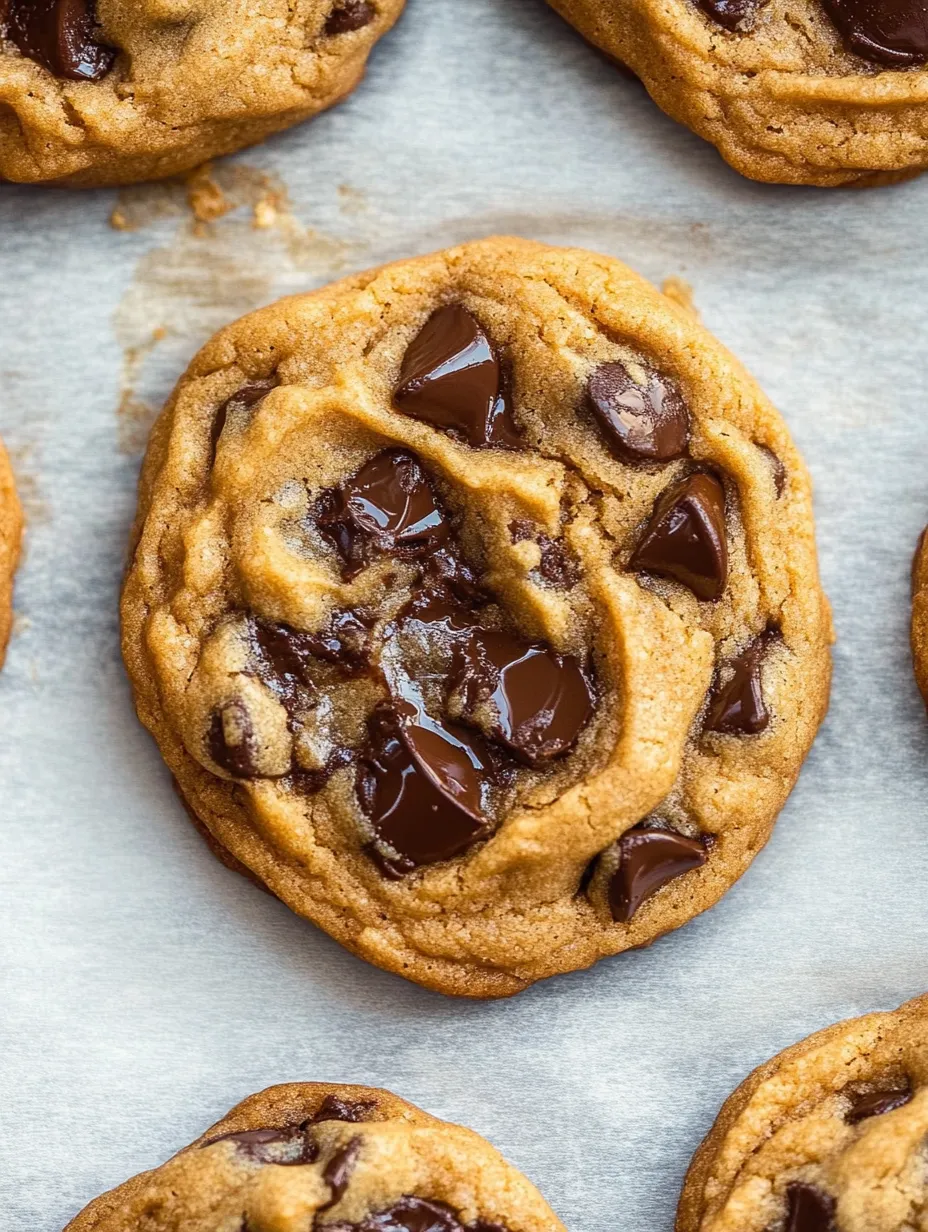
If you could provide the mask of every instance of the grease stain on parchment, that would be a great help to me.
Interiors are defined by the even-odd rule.
[[[292,213],[286,188],[277,178],[242,164],[229,164],[214,170],[208,166],[179,181],[124,190],[111,220],[121,230],[137,230],[176,216],[182,219],[167,244],[148,251],[138,263],[132,282],[114,313],[113,329],[123,353],[123,372],[116,417],[119,451],[135,457],[143,451],[152,425],[163,402],[192,356],[217,330],[242,315],[285,294],[308,290],[333,278],[348,265],[355,246],[307,227]]]

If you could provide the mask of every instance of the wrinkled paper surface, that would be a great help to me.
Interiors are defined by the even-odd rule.
[[[827,191],[754,186],[727,169],[712,149],[673,123],[538,0],[410,0],[405,18],[375,53],[365,85],[332,113],[224,164],[215,174],[232,212],[197,224],[179,187],[86,193],[0,187],[0,429],[11,448],[30,522],[16,595],[17,629],[0,685],[0,1227],[6,1232],[56,1232],[94,1195],[167,1158],[245,1095],[276,1081],[317,1079],[379,1084],[485,1135],[538,1185],[572,1232],[669,1232],[685,1166],[724,1098],[754,1065],[813,1030],[855,1013],[893,1006],[927,988],[928,725],[911,673],[908,640],[909,557],[928,514],[927,179],[887,190]],[[184,815],[153,743],[135,719],[117,645],[117,595],[147,424],[192,354],[217,327],[258,304],[382,261],[501,231],[618,255],[653,280],[686,279],[706,324],[747,364],[784,414],[815,476],[821,569],[836,617],[835,683],[830,714],[768,848],[717,908],[650,948],[535,987],[508,1003],[454,1003],[369,967],[214,860]]]

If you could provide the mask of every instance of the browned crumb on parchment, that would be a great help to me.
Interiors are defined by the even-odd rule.
[[[353,245],[304,225],[292,212],[286,186],[275,177],[242,163],[225,163],[215,168],[208,163],[181,180],[123,190],[110,222],[122,230],[137,230],[172,216],[179,220],[170,241],[147,252],[138,262],[132,280],[114,314],[113,327],[124,358],[116,415],[118,448],[132,457],[142,454],[156,414],[193,354],[215,331],[244,314],[283,295],[310,289],[342,273],[356,251]]]
[[[678,276],[670,276],[664,280],[661,286],[662,293],[668,298],[698,321],[701,316],[693,300],[693,289],[690,283]]]

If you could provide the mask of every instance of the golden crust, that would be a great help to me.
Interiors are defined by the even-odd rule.
[[[784,425],[751,378],[690,316],[616,260],[509,239],[493,239],[386,267],[274,305],[226,328],[196,357],[154,430],[142,474],[132,560],[122,599],[123,649],[141,719],[153,732],[186,800],[217,843],[289,905],[369,961],[448,994],[483,997],[510,995],[531,982],[651,941],[717,902],[767,840],[828,704],[830,615],[817,578],[809,478]],[[271,781],[235,783],[203,753],[201,695],[229,670],[213,635],[229,610],[245,606],[299,628],[320,628],[336,594],[345,605],[364,601],[364,577],[347,587],[279,550],[272,494],[290,474],[312,489],[328,485],[380,441],[414,448],[460,505],[495,584],[520,628],[563,649],[594,652],[608,698],[576,753],[507,817],[493,838],[467,855],[396,882],[385,881],[361,849],[351,772],[340,772],[314,797],[296,800]],[[678,465],[645,471],[616,462],[577,417],[578,384],[592,361],[632,351],[674,375],[692,408],[692,456],[726,471],[739,495],[731,526],[732,582],[719,604],[700,604],[680,587],[644,587],[614,565]],[[542,450],[476,452],[391,409],[391,392],[403,349],[435,305],[453,298],[468,304],[505,345],[514,365],[515,404]],[[655,814],[715,838],[706,865],[664,887],[625,925],[612,921],[599,873],[585,896],[575,892],[587,864],[630,827]],[[700,719],[715,667],[773,621],[781,632],[764,677],[776,721],[759,737],[700,736]],[[524,515],[557,534],[562,505],[575,499],[569,542],[587,568],[584,581],[565,598],[533,585],[524,558],[500,528]],[[225,438],[211,474],[209,433],[217,409],[242,383],[276,371],[281,384],[256,409],[245,432]],[[778,497],[768,450],[784,463],[788,482]]]
[[[65,1232],[135,1232],[144,1223],[147,1232],[212,1232],[229,1218],[258,1232],[301,1232],[308,1227],[326,1227],[313,1216],[346,1227],[408,1195],[449,1204],[465,1222],[500,1222],[511,1232],[564,1232],[563,1226],[534,1187],[476,1133],[433,1117],[386,1090],[355,1085],[320,1083],[292,1083],[271,1087],[242,1101],[200,1137],[160,1167],[138,1175],[94,1200],[70,1222]],[[298,1127],[312,1121],[329,1097],[353,1106],[359,1121],[323,1120],[310,1130],[319,1158],[298,1167],[260,1163],[221,1137],[259,1129]],[[333,1154],[356,1139],[359,1145],[343,1196],[334,1204],[323,1170]]]
[[[785,1186],[798,1181],[817,1187],[837,1202],[838,1225],[851,1231],[892,1232],[909,1225],[900,1215],[899,1195],[910,1189],[907,1165],[911,1154],[920,1154],[928,1108],[928,996],[921,996],[888,1013],[874,1013],[831,1026],[790,1047],[754,1070],[726,1101],[688,1168],[677,1211],[676,1232],[759,1232],[782,1220]],[[848,1124],[849,1101],[857,1095],[898,1088],[907,1083],[913,1098],[897,1110]]]
[[[717,147],[727,162],[743,175],[759,181],[828,187],[886,185],[913,177],[928,167],[928,69],[882,70],[847,51],[816,0],[806,0],[799,6],[787,0],[771,0],[760,9],[750,30],[732,34],[715,23],[690,0],[549,0],[550,4],[588,40],[631,68],[663,111]]]
[[[245,5],[242,0],[99,0],[98,11],[104,39],[121,50],[114,67],[102,80],[79,82],[59,79],[0,38],[0,179],[81,187],[125,184],[183,173],[212,158],[248,147],[337,103],[359,84],[370,50],[399,17],[406,0],[377,0],[375,19],[358,30],[326,37],[323,27],[334,0],[264,0],[261,5]]]

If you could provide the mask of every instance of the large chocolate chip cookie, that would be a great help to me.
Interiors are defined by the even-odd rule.
[[[388,1092],[373,1088],[315,1083],[296,1083],[272,1087],[241,1102],[201,1137],[162,1166],[139,1175],[93,1201],[67,1227],[72,1232],[251,1232],[466,1232],[564,1232],[564,1227],[535,1188],[483,1139],[471,1131],[436,1119]]]
[[[663,110],[715,145],[726,160],[742,174],[761,181],[828,186],[887,183],[913,176],[928,167],[928,7],[920,0],[692,0],[548,0],[587,39],[633,70]]]
[[[677,1232],[769,1232],[905,1232],[920,1226],[927,1192],[923,1150],[928,1126],[928,998],[921,997],[890,1013],[875,1013],[824,1029],[785,1051],[755,1070],[725,1103],[716,1122],[692,1162],[681,1197],[676,1224]]]
[[[360,80],[370,49],[398,18],[405,0],[264,0],[258,5],[235,0],[0,0],[0,178],[24,182],[50,181],[75,185],[121,184],[182,173],[212,157],[238,150],[318,113],[346,96]]]
[[[123,597],[123,647],[141,718],[154,734],[187,802],[218,845],[286,902],[368,960],[447,993],[494,997],[651,940],[712,905],[745,870],[770,833],[828,704],[830,618],[817,578],[809,478],[780,418],[748,375],[691,317],[618,262],[586,252],[496,238],[373,271],[255,313],[221,332],[195,359],[153,432],[142,479],[134,554]]]

